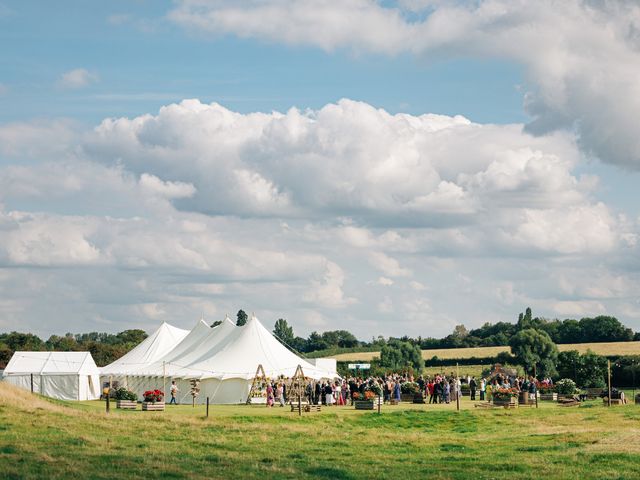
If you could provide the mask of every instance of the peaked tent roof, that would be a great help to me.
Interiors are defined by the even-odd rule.
[[[56,375],[65,374],[86,374],[91,375],[100,373],[94,361],[90,352],[42,352],[16,351],[9,362],[3,373],[4,376],[26,374]]]
[[[201,319],[197,323],[187,335],[171,350],[154,362],[134,372],[139,375],[157,376],[165,374],[172,375],[172,371],[178,368],[174,363],[197,352],[198,348],[211,334],[215,330],[220,327],[215,327],[211,328],[205,321]]]
[[[337,372],[329,372],[310,364],[288,349],[282,344],[253,316],[244,326],[235,328],[202,356],[201,360],[192,363],[175,373],[183,377],[216,378],[222,379],[233,378],[240,378],[249,379],[254,377],[258,365],[262,365],[267,376],[274,377],[281,375],[292,376],[298,365],[302,366],[305,376],[318,379],[337,376]]]
[[[133,374],[161,358],[173,349],[188,335],[189,331],[172,326],[165,322],[163,322],[160,327],[142,342],[126,354],[114,362],[102,368],[101,375],[126,375]]]

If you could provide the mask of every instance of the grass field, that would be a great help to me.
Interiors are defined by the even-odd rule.
[[[598,400],[573,409],[544,403],[538,408],[479,410],[467,399],[458,413],[453,405],[414,405],[384,406],[382,413],[356,411],[349,407],[335,407],[326,412],[299,417],[283,409],[252,406],[212,406],[209,419],[204,417],[204,407],[179,406],[169,408],[166,412],[114,411],[107,415],[101,402],[66,403],[46,400],[16,389],[0,382],[0,476],[4,479],[68,478],[123,479],[127,478],[250,479],[280,478],[311,479],[407,478],[472,479],[506,478],[512,479],[640,479],[640,406],[632,405],[604,408]]]
[[[578,344],[558,344],[559,351],[577,350],[581,353],[585,353],[588,349],[599,355],[640,355],[640,341],[633,342],[584,343]],[[500,346],[498,347],[482,347],[450,349],[442,349],[422,350],[422,356],[425,360],[429,360],[434,356],[444,360],[451,359],[482,358],[494,357],[500,353],[505,352],[510,352],[509,346]],[[358,353],[346,353],[330,356],[339,361],[369,361],[375,358],[379,358],[379,352],[362,352]]]

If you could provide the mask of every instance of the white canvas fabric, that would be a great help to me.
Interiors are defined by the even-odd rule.
[[[190,391],[190,379],[200,379],[200,395],[197,399],[197,403],[203,403],[208,396],[212,403],[244,403],[249,393],[250,387],[258,366],[262,365],[266,375],[271,378],[293,376],[299,364],[303,368],[304,375],[314,379],[333,378],[339,377],[334,368],[328,368],[327,364],[313,365],[292,352],[283,345],[253,316],[244,326],[238,327],[227,317],[220,325],[210,329],[202,320],[170,350],[154,362],[138,366],[133,365],[118,377],[112,376],[113,380],[117,379],[139,394],[146,390],[157,388],[167,390],[172,380],[175,380],[179,390],[178,398],[179,402],[191,402]],[[113,364],[124,364],[125,357]]]
[[[92,400],[100,397],[99,370],[89,352],[23,352],[19,351],[14,353],[3,374],[3,380],[25,389],[31,389],[31,379],[33,374],[34,392],[54,398],[66,400]]]
[[[163,322],[160,327],[142,342],[126,354],[114,362],[106,366],[101,368],[101,374],[103,378],[108,376],[117,377],[123,377],[140,371],[157,361],[173,349],[189,334],[189,330],[180,329]]]

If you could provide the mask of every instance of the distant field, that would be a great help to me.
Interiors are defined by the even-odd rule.
[[[634,342],[587,343],[577,344],[561,344],[557,346],[560,351],[577,350],[583,354],[589,349],[596,353],[602,355],[640,355],[640,341]],[[436,356],[440,359],[451,359],[482,358],[494,357],[502,352],[510,352],[509,346],[500,346],[498,347],[484,347],[449,349],[444,349],[422,350],[422,356],[426,361]],[[363,352],[359,353],[346,353],[335,355],[331,357],[339,361],[369,361],[379,357],[379,352]]]
[[[325,408],[322,412],[299,417],[286,409],[251,406],[211,406],[209,419],[204,417],[204,406],[182,405],[168,408],[167,412],[115,411],[106,416],[103,402],[56,402],[43,399],[0,382],[0,479],[126,479],[133,478],[194,479],[327,479],[336,480],[418,478],[473,480],[496,479],[640,479],[640,406],[632,405],[607,408],[597,399],[577,408],[562,408],[551,402],[541,402],[539,409],[531,408],[486,410],[478,408],[467,398],[462,399],[460,412],[456,412],[455,405],[412,405],[384,406],[380,415],[347,407]]]

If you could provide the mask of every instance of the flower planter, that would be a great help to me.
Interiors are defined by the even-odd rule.
[[[118,409],[122,409],[133,410],[137,409],[137,403],[136,401],[124,400],[117,400],[116,406]]]
[[[404,402],[413,402],[414,396],[414,394],[412,393],[407,394],[403,393],[401,393],[401,401]]]
[[[423,395],[419,393],[418,393],[413,396],[413,400],[412,400],[414,404],[424,404],[425,402]]]
[[[163,402],[154,402],[156,403],[148,402],[142,402],[142,410],[145,411],[164,411],[165,409],[165,403]]]
[[[572,394],[557,394],[557,399],[560,400],[569,400],[574,399],[574,395]]]
[[[512,397],[508,398],[494,398],[493,402],[495,406],[501,406],[505,408],[517,408],[518,406],[518,399],[515,397]]]
[[[374,401],[372,400],[355,400],[354,405],[356,410],[373,410],[374,408]]]
[[[640,405],[640,394],[637,394],[635,397],[635,403],[636,405]]]
[[[539,397],[541,401],[557,401],[558,399],[558,394],[555,392],[551,392],[547,393],[541,393]]]

